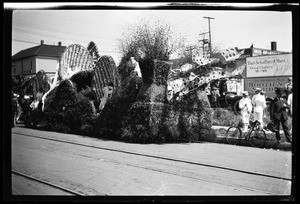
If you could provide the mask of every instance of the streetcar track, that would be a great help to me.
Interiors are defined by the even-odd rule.
[[[125,165],[137,168],[148,170],[152,171],[166,174],[171,175],[178,176],[186,178],[191,179],[208,182],[214,183],[216,184],[225,186],[234,188],[238,187],[251,191],[255,192],[259,192],[264,193],[269,195],[273,195],[274,194],[268,191],[262,190],[260,190],[256,189],[241,185],[237,186],[237,185],[221,182],[214,181],[207,179],[190,176],[181,174],[168,171],[161,169],[152,168],[147,166],[148,167],[143,166],[125,163],[122,163]],[[119,164],[121,163],[112,160],[110,162],[116,163]],[[96,159],[98,158],[94,158],[92,159]],[[92,157],[87,157],[90,158]]]
[[[55,184],[48,182],[38,178],[31,176],[25,174],[17,171],[15,170],[11,170],[12,173],[34,181],[37,182],[50,186],[53,188],[55,188],[71,194],[78,196],[84,196],[86,195],[78,192],[76,192],[74,191],[61,186],[59,186]]]
[[[123,150],[113,149],[105,147],[101,147],[85,144],[78,143],[69,141],[56,139],[50,138],[46,138],[41,136],[19,133],[11,132],[14,134],[36,138],[65,143],[70,144],[87,147],[104,150],[134,155],[147,157],[165,160],[183,163],[200,166],[202,166],[219,169],[230,171],[247,174],[265,177],[282,180],[291,181],[291,179],[282,177],[276,176],[260,173],[248,171],[237,169],[227,167],[219,166],[208,164],[196,162],[188,161],[177,159],[159,156],[134,152],[131,152]]]

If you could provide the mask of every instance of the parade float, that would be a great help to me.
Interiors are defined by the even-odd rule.
[[[187,141],[214,140],[215,134],[211,129],[212,125],[212,110],[210,94],[210,84],[216,81],[226,81],[226,92],[220,103],[220,107],[233,107],[240,98],[239,93],[242,90],[234,89],[244,69],[240,67],[231,73],[225,71],[218,65],[218,59],[207,61],[194,58],[194,64],[185,64],[175,70],[171,60],[146,58],[148,56],[138,57],[123,57],[118,67],[111,56],[100,55],[95,44],[92,42],[86,47],[76,44],[69,45],[62,54],[58,64],[55,77],[44,95],[38,111],[40,111],[39,120],[35,127],[47,130],[85,135],[100,138],[116,139],[129,142],[146,143],[156,143],[180,141]],[[240,55],[236,53],[235,58]]]
[[[37,110],[31,110],[35,122],[30,124],[31,127],[60,132],[87,135],[99,138],[108,138],[121,140],[129,142],[148,143],[158,143],[176,141],[196,141],[203,140],[204,136],[211,132],[210,106],[203,106],[204,102],[187,97],[182,100],[171,103],[168,99],[168,77],[173,63],[163,60],[138,60],[140,69],[138,73],[136,67],[132,65],[132,58],[126,59],[117,68],[113,59],[109,56],[100,56],[93,45],[95,54],[90,50],[78,44],[74,44],[67,47],[61,56],[53,82],[49,85]],[[112,86],[111,94],[107,94],[104,88]],[[34,91],[43,83],[38,82]],[[103,108],[99,106],[105,100]],[[36,94],[33,90],[32,95]]]

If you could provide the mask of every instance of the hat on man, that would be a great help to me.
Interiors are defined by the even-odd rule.
[[[275,87],[275,93],[277,93],[282,94],[284,91],[285,90],[281,87]]]
[[[243,96],[248,96],[248,94],[249,96],[248,91],[245,91],[243,92],[242,93]]]
[[[256,86],[255,91],[261,91],[261,89],[257,87]]]

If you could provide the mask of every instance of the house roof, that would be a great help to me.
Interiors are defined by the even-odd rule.
[[[14,61],[30,57],[34,56],[38,56],[55,57],[60,57],[64,50],[65,50],[66,46],[50,45],[44,44],[43,44],[23,50],[12,56],[12,61]]]

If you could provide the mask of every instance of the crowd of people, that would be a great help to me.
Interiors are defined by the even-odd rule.
[[[280,133],[280,123],[286,138],[287,143],[292,141],[290,130],[288,123],[288,119],[289,115],[292,116],[292,78],[289,78],[289,81],[284,88],[282,87],[275,87],[275,91],[276,97],[271,101],[270,106],[270,116],[271,124],[273,124],[275,135],[278,142],[281,140]],[[249,93],[246,91],[243,92],[243,98],[239,102],[239,108],[241,109],[242,127],[242,132],[247,132],[249,127],[250,115],[253,114],[254,121],[258,121],[260,125],[260,128],[264,128],[264,123],[263,119],[265,112],[266,106],[267,108],[265,93],[259,88],[255,88],[255,93],[250,100]],[[285,98],[284,99],[283,94],[285,94]]]
[[[33,111],[37,109],[38,109],[40,104],[43,104],[43,97],[45,93],[43,89],[43,88],[40,87],[37,92],[35,96],[35,97],[31,95],[25,95],[23,91],[22,90],[19,94],[12,92],[11,96],[12,116],[11,126],[14,127],[18,123],[24,123],[27,118],[25,117],[31,117],[34,121],[38,120],[39,114],[38,116],[38,111]],[[92,100],[92,105],[95,110],[95,112],[99,112],[100,113],[104,107],[107,101],[111,96],[113,92],[113,85],[114,84],[110,83],[108,85],[103,88],[103,90],[104,96],[102,97],[98,108],[95,108],[95,105]]]

